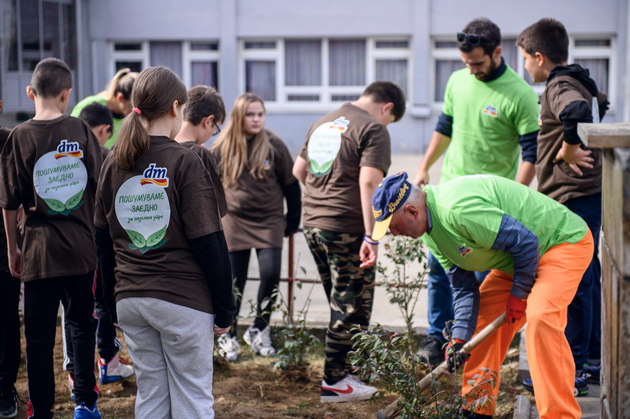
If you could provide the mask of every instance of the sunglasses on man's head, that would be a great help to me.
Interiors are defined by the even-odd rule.
[[[476,34],[460,32],[457,33],[457,38],[458,42],[462,43],[466,42],[472,45],[479,45],[481,41],[482,37],[480,35]]]

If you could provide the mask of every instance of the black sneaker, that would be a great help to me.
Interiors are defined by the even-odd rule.
[[[587,396],[589,392],[589,388],[587,384],[586,379],[583,375],[583,372],[577,371],[574,386],[574,397],[580,397]],[[524,378],[521,382],[524,388],[534,394],[533,382],[531,378]]]
[[[601,364],[594,365],[596,364],[585,363],[583,366],[583,370],[586,377],[587,383],[591,384],[595,384],[600,385],[600,380]]]
[[[589,388],[587,384],[587,378],[584,370],[577,370],[576,375],[574,389],[574,396],[578,397],[587,396],[589,392]]]
[[[15,389],[12,385],[11,387],[0,387],[0,418],[13,418],[17,416],[18,412],[17,396]]]
[[[430,364],[432,366],[436,366],[444,361],[444,346],[447,342],[440,337],[429,335],[424,340],[420,345],[420,347],[417,353],[421,358],[421,362]]]

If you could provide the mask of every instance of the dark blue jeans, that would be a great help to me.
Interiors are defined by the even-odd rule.
[[[452,292],[450,282],[444,269],[432,253],[429,252],[428,259],[428,266],[429,270],[427,287],[428,293],[428,320],[429,326],[427,330],[427,336],[436,336],[444,339],[442,334],[447,322],[454,319]],[[483,272],[475,272],[476,279],[481,282],[485,278],[489,271]]]
[[[601,268],[598,256],[598,252],[601,223],[601,193],[572,199],[564,203],[569,209],[584,219],[591,230],[594,240],[594,251],[593,258],[580,283],[575,296],[568,308],[568,320],[565,333],[573,353],[576,368],[581,369],[582,365],[589,359],[600,360],[601,330],[600,318],[601,314]]]

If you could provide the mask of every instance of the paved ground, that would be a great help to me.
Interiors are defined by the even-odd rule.
[[[303,284],[302,289],[295,288],[296,298],[295,304],[296,310],[303,307],[310,293],[311,303],[307,318],[308,323],[314,325],[323,325],[329,321],[329,309],[321,284]],[[376,287],[375,299],[372,320],[372,324],[380,323],[385,326],[394,327],[403,327],[404,323],[396,306],[389,304],[387,296],[383,287]],[[295,257],[297,268],[297,278],[318,279],[317,270],[305,240],[302,234],[295,234]],[[406,170],[413,179],[421,159],[422,155],[394,155],[392,160],[391,174]],[[415,325],[423,332],[427,328],[426,290],[422,290],[415,310],[416,318]],[[255,301],[258,285],[257,281],[248,281],[245,291],[240,315],[245,318],[250,316],[251,305],[247,301]],[[259,277],[257,260],[254,253],[252,253],[249,269],[249,278],[255,278]],[[430,174],[433,184],[439,180],[440,159],[435,165]],[[285,239],[282,278],[287,278],[287,250],[288,244]],[[281,313],[275,313],[272,317],[272,321],[282,322]],[[285,282],[281,288],[283,295],[287,296],[287,285]],[[377,274],[377,282],[384,281],[383,277]]]

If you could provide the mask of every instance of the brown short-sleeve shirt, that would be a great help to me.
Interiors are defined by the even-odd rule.
[[[360,196],[359,179],[360,168],[364,166],[380,169],[386,174],[391,163],[391,143],[389,134],[385,126],[372,117],[367,111],[348,103],[328,114],[316,122],[309,131],[306,142],[300,154],[308,163],[308,172],[305,182],[303,199],[304,217],[304,226],[320,228],[329,231],[351,233],[364,233],[364,228]]]
[[[84,274],[96,268],[96,253],[93,230],[94,195],[102,161],[99,144],[86,123],[82,120],[64,115],[52,120],[29,120],[15,128],[11,133],[1,154],[1,172],[3,181],[0,185],[0,207],[13,210],[23,205],[25,213],[25,231],[22,246],[22,281],[27,281],[44,278]]]
[[[190,149],[199,155],[211,178],[215,191],[217,199],[220,217],[224,217],[227,212],[227,206],[224,189],[219,176],[216,160],[214,154],[204,146],[199,145],[192,141],[180,142],[183,146]]]
[[[226,239],[230,252],[249,249],[281,248],[283,240],[286,223],[284,212],[284,188],[297,181],[292,174],[293,159],[284,143],[270,131],[266,131],[272,147],[273,156],[264,163],[266,176],[261,180],[253,178],[249,172],[249,168],[245,169],[235,185],[225,188],[228,212],[223,221]],[[252,145],[248,143],[248,155]]]
[[[221,230],[221,222],[217,211],[208,210],[217,207],[215,191],[209,175],[198,155],[167,137],[151,136],[149,149],[137,159],[132,170],[121,169],[114,161],[110,153],[103,166],[99,181],[94,224],[99,228],[108,229],[114,244],[116,264],[115,273],[117,282],[115,292],[117,301],[129,297],[147,297],[156,298],[204,312],[213,313],[211,292],[205,275],[189,247],[189,240],[213,233]]]

